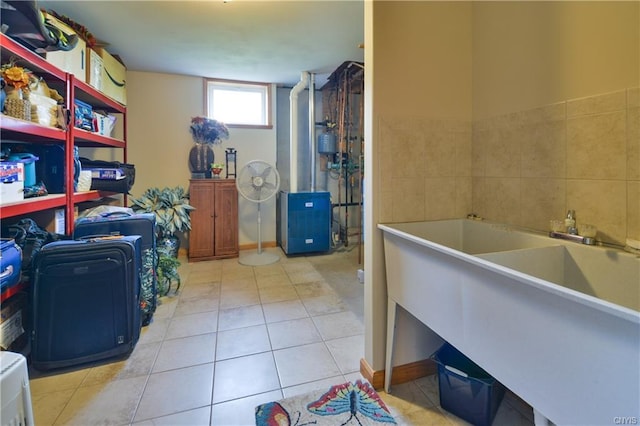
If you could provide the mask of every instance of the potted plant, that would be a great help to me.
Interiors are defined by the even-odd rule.
[[[190,212],[196,208],[190,205],[188,195],[184,188],[178,186],[174,188],[166,187],[162,189],[156,188],[149,188],[138,198],[132,198],[132,209],[137,212],[155,213],[156,218],[156,227],[158,235],[157,246],[159,252],[165,250],[173,257],[177,257],[180,239],[174,234],[177,232],[183,232],[191,229]]]
[[[224,165],[220,163],[211,163],[211,167],[212,177],[215,178],[219,178],[222,171],[224,167]]]

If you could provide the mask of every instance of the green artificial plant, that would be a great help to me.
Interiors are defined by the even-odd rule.
[[[180,185],[173,188],[166,187],[161,189],[155,187],[147,189],[139,198],[133,198],[131,207],[136,212],[154,213],[156,216],[156,225],[159,238],[165,238],[173,236],[177,232],[183,232],[191,229],[191,225],[190,212],[196,208],[189,204],[189,198],[187,193]]]
[[[181,284],[180,276],[177,269],[181,263],[177,258],[167,255],[164,251],[160,251],[159,256],[157,269],[158,291],[160,295],[167,295],[170,291],[172,282],[177,282],[176,293],[179,289]]]
[[[189,197],[184,188],[178,186],[173,188],[167,187],[160,189],[155,187],[147,189],[140,197],[131,199],[132,209],[138,213],[154,213],[156,218],[156,231],[158,236],[157,249],[157,261],[156,272],[158,283],[158,291],[160,295],[167,295],[173,281],[177,282],[177,290],[180,286],[180,278],[178,270],[180,263],[177,258],[179,245],[179,239],[174,233],[183,232],[191,229],[190,211],[196,209],[189,204]]]

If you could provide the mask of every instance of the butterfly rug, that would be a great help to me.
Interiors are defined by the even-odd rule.
[[[309,425],[320,426],[345,426],[349,425],[366,426],[396,425],[396,422],[381,398],[369,383],[359,380],[353,383],[349,382],[332,386],[327,391],[321,390],[259,405],[255,410],[256,426],[305,426]]]

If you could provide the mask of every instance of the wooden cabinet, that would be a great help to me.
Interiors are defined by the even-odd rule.
[[[196,208],[191,213],[191,230],[189,236],[189,260],[194,261],[224,258],[237,257],[239,253],[238,226],[238,193],[234,179],[191,179],[190,184],[190,204]]]
[[[64,97],[69,116],[74,117],[74,98],[83,101],[98,109],[118,114],[122,122],[124,137],[120,139],[102,135],[73,127],[73,118],[65,130],[50,127],[0,114],[0,135],[3,145],[7,142],[35,145],[58,145],[64,149],[64,191],[10,203],[0,204],[0,220],[19,220],[21,216],[38,214],[52,218],[54,210],[63,209],[65,214],[65,234],[71,235],[73,231],[75,208],[85,202],[101,202],[104,197],[120,196],[119,194],[103,191],[74,192],[74,163],[73,152],[75,147],[116,148],[122,152],[123,163],[127,161],[126,146],[126,107],[112,99],[80,80],[56,67],[37,54],[27,49],[4,34],[0,34],[0,59],[3,64],[14,58],[18,66],[26,67]]]

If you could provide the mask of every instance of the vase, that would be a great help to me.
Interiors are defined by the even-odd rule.
[[[219,179],[220,177],[221,171],[222,173],[222,168],[213,168],[211,169],[212,177],[213,178]]]
[[[195,144],[191,149],[189,155],[189,166],[192,174],[192,178],[201,178],[210,177],[210,166],[214,161],[214,152],[210,145],[204,144]]]

